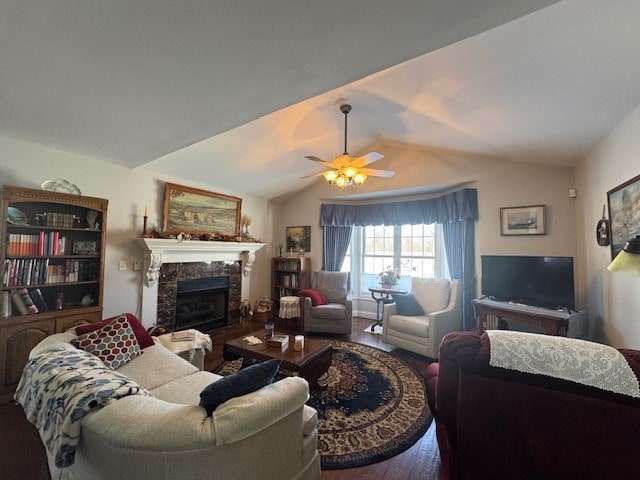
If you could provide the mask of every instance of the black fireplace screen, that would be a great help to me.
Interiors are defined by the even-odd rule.
[[[207,277],[181,281],[177,282],[176,316],[175,321],[176,330],[191,328],[197,328],[203,330],[208,330],[223,327],[227,325],[229,302],[229,277]]]

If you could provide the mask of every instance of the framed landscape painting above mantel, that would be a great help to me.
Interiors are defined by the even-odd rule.
[[[545,219],[545,205],[533,205],[529,206],[506,207],[500,208],[500,215],[501,235],[506,236],[531,235],[542,235],[546,234]]]
[[[235,237],[239,235],[240,228],[241,208],[242,199],[235,197],[170,183],[166,183],[165,192],[163,229],[164,233],[171,234],[187,233],[194,235],[218,235],[228,237]]]

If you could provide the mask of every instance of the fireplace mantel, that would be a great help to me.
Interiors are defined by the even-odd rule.
[[[255,252],[264,246],[264,243],[235,242],[205,241],[200,241],[169,239],[143,238],[134,238],[135,243],[145,252],[145,274],[147,286],[152,286],[157,284],[160,266],[165,263],[207,262],[216,261],[235,261],[240,260],[244,262],[244,275],[248,276],[252,269],[252,265],[255,259]]]

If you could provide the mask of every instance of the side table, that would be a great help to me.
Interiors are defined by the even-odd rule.
[[[194,332],[195,336],[195,340],[181,341],[173,341],[171,333],[160,335],[156,337],[157,341],[165,347],[188,361],[200,370],[204,370],[204,359],[205,351],[211,351],[212,347],[212,342],[209,335],[196,330],[189,330]]]
[[[393,303],[393,299],[390,295],[397,294],[405,294],[409,292],[405,290],[400,290],[388,288],[377,288],[369,287],[373,300],[376,301],[376,321],[371,327],[371,332],[374,332],[376,326],[382,326],[382,320],[381,315],[382,311],[382,307],[384,304]]]
[[[284,296],[279,298],[280,307],[278,316],[283,319],[284,319],[286,324],[292,318],[295,322],[296,330],[297,332],[298,320],[300,317],[300,298],[297,296]]]

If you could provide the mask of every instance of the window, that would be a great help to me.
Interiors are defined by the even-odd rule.
[[[410,277],[439,278],[448,278],[445,254],[442,241],[442,228],[438,223],[427,225],[379,226],[354,227],[351,244],[343,265],[342,271],[352,271],[352,288],[354,292],[359,292],[363,295],[369,295],[368,287],[379,287],[378,274],[389,267],[401,273],[401,278],[397,286],[399,289],[410,290]]]

